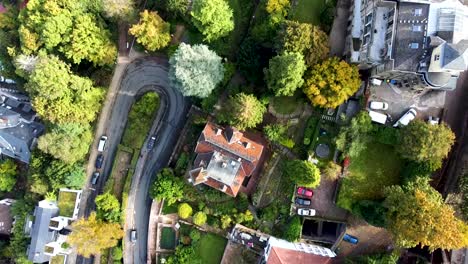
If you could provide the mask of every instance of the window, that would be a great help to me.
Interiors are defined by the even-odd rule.
[[[436,61],[440,60],[440,55],[435,55],[434,58],[435,62]]]
[[[372,20],[372,13],[371,13],[367,15],[365,19],[365,24],[367,24],[371,22]]]
[[[418,49],[419,47],[419,43],[410,43],[409,46],[411,49]]]
[[[421,16],[422,14],[422,8],[416,8],[418,9],[414,9],[413,12],[414,16]]]
[[[414,32],[421,32],[422,30],[422,26],[420,25],[413,25],[412,30]]]

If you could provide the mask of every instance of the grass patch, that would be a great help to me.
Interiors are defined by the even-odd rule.
[[[59,214],[62,216],[69,217],[73,217],[73,211],[74,213],[76,199],[77,193],[74,192],[60,191],[58,197],[58,202]]]
[[[280,114],[292,114],[298,107],[302,105],[302,99],[298,98],[295,96],[281,96],[275,97],[277,96],[273,97],[272,96],[271,102],[276,112]]]
[[[51,258],[49,263],[52,264],[63,264],[65,260],[65,256],[63,255],[58,255],[51,257]]]
[[[400,183],[400,173],[403,163],[392,146],[376,142],[371,142],[359,157],[351,158],[351,162],[349,168],[349,173],[347,177],[343,179],[338,198],[337,204],[341,207],[350,210],[353,203],[359,200],[374,200],[383,198],[382,188]]]
[[[133,105],[129,114],[127,125],[122,139],[122,145],[135,149],[140,149],[142,146],[150,130],[156,113],[159,107],[160,101],[158,94],[154,92],[149,92],[145,94]]]
[[[163,227],[161,232],[161,236],[160,245],[162,249],[174,249],[176,244],[176,234],[173,228],[167,227]]]
[[[195,250],[199,257],[200,257],[201,263],[208,264],[219,264],[221,261],[227,241],[225,238],[212,234],[206,234],[201,237],[200,241],[197,242]]]
[[[297,5],[293,6],[289,16],[291,20],[294,20],[305,23],[310,23],[314,25],[320,25],[320,16],[322,12],[326,7],[326,0],[298,0]]]

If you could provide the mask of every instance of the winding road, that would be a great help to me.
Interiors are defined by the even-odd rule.
[[[149,135],[155,134],[157,139],[154,147],[150,152],[146,148],[146,141],[141,151],[132,180],[131,189],[128,196],[125,224],[124,247],[124,263],[147,263],[147,235],[151,200],[148,195],[148,191],[151,181],[158,171],[167,165],[174,146],[185,121],[189,106],[189,100],[170,86],[168,76],[168,66],[167,59],[152,57],[143,57],[130,62],[124,72],[113,102],[110,108],[110,114],[104,125],[104,132],[108,137],[107,147],[104,153],[105,157],[101,178],[95,188],[88,187],[83,196],[83,215],[88,216],[94,208],[94,199],[101,191],[112,170],[112,165],[127,122],[128,115],[133,104],[138,97],[147,92],[157,92],[160,97],[160,106],[157,116],[154,121]],[[137,229],[137,243],[132,243],[129,239],[131,229]],[[93,260],[78,257],[77,263],[89,263]],[[95,153],[90,156],[90,163],[94,161]]]

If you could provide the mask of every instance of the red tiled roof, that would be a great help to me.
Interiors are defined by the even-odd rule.
[[[297,263],[304,264],[326,264],[331,263],[331,258],[299,251],[277,247],[272,247],[266,263],[267,264],[299,264]]]

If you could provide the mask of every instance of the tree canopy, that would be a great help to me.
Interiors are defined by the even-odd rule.
[[[194,96],[204,98],[208,96],[216,86],[219,83],[223,80],[224,74],[224,68],[221,61],[222,59],[214,52],[208,49],[207,45],[197,45],[191,46],[182,42],[176,51],[169,61],[170,66],[169,73],[169,77],[173,86],[181,91],[184,96]]]
[[[185,17],[183,16],[187,13],[189,6],[189,1],[187,0],[166,0],[165,2],[165,6],[166,10],[174,16],[176,16]]]
[[[93,121],[96,117],[101,105],[100,103],[104,95],[104,90],[93,87],[92,81],[87,78],[77,76],[71,72],[69,65],[61,61],[55,56],[49,56],[47,57],[42,57],[36,65],[25,87],[32,99],[32,104],[39,115],[43,118],[53,123],[78,123],[87,124]]]
[[[207,215],[203,212],[201,211],[194,214],[193,219],[194,224],[198,225],[200,226],[205,224],[207,220]]]
[[[297,88],[303,85],[304,81],[302,77],[306,69],[306,68],[303,56],[299,53],[295,52],[287,52],[280,55],[273,57],[269,62],[269,68],[264,70],[266,82],[269,89],[273,91],[276,96],[292,96]]]
[[[110,37],[110,32],[106,29],[104,20],[100,17],[101,7],[100,1],[42,0],[32,0],[27,3],[26,8],[21,10],[19,18],[20,23],[19,32],[21,52],[27,55],[36,54],[41,50],[48,52],[53,52],[58,51],[73,63],[79,64],[82,60],[86,60],[96,65],[109,65],[114,63],[117,54],[117,50]]]
[[[398,152],[405,158],[422,163],[428,162],[438,168],[440,167],[444,158],[446,158],[455,140],[455,135],[452,131],[446,124],[432,125],[420,120],[415,120],[407,126],[401,129],[400,140],[397,146]]]
[[[386,196],[385,204],[388,208],[387,221],[389,230],[393,235],[397,245],[405,248],[419,245],[428,246],[430,250],[434,250],[438,248],[445,249],[458,249],[468,246],[468,225],[455,217],[453,209],[448,205],[444,203],[440,194],[430,186],[428,178],[419,177],[414,181],[402,186],[392,186],[385,189]]]
[[[140,19],[139,23],[134,25],[130,28],[129,32],[137,38],[137,42],[143,45],[147,50],[152,51],[158,50],[167,46],[171,40],[170,31],[170,24],[166,22],[160,17],[156,11],[151,11],[145,10],[140,13]]]
[[[63,162],[71,164],[81,160],[85,157],[89,149],[89,147],[92,141],[92,133],[89,125],[83,125],[75,123],[66,124],[54,126],[44,135],[39,138],[38,143],[38,148],[42,151],[49,154],[58,159],[62,160]]]
[[[288,0],[266,0],[266,11],[271,14],[274,13],[278,13],[284,16],[286,16],[289,10],[290,6],[290,1]]]
[[[302,231],[302,224],[301,219],[300,217],[296,215],[290,221],[283,235],[283,238],[291,242],[296,242],[300,239]]]
[[[313,188],[317,187],[320,183],[320,172],[318,168],[312,163],[308,161],[302,160],[293,160],[286,163],[284,172],[288,175],[290,179],[298,185]]]
[[[264,104],[257,99],[254,95],[242,93],[239,93],[229,98],[229,99],[222,111],[222,119],[226,121],[231,125],[241,130],[245,130],[247,128],[252,128],[262,122],[264,113],[266,112],[266,108]]]
[[[182,219],[186,219],[190,217],[192,215],[193,211],[192,207],[187,203],[181,203],[178,207],[178,214]]]
[[[120,19],[124,19],[122,20],[129,21],[135,14],[135,4],[133,0],[101,0],[102,2],[103,10],[106,16],[113,18]]]
[[[357,91],[359,88],[361,83],[357,67],[350,65],[344,61],[341,61],[335,57],[326,60],[321,63],[315,65],[310,72],[306,73],[306,79],[304,87],[304,92],[313,104],[320,107],[335,108],[341,104]]]
[[[204,36],[204,39],[209,42],[213,41],[221,37],[225,36],[234,29],[234,25],[233,12],[229,5],[227,1],[221,0],[194,0],[192,5],[192,9],[191,13],[192,17],[192,21],[195,26]]]
[[[15,163],[10,159],[5,159],[7,160],[1,160],[0,163],[0,191],[6,191],[8,192],[12,190],[16,183],[16,179],[17,173],[16,171],[17,167]]]
[[[151,197],[156,200],[161,201],[163,198],[167,204],[170,205],[176,202],[180,199],[184,197],[184,191],[183,193],[184,184],[182,180],[174,175],[174,172],[168,168],[164,168],[157,176],[155,181],[151,187],[149,191]]]
[[[371,118],[366,111],[361,111],[357,116],[352,119],[350,124],[346,126],[342,126],[338,135],[336,139],[336,147],[340,150],[346,155],[353,157],[357,157],[366,147],[368,142],[372,140],[370,134],[374,129]]]
[[[95,201],[97,209],[97,215],[100,219],[111,222],[118,222],[120,218],[120,204],[118,200],[114,195],[109,192],[106,192],[106,193],[99,195],[95,198]]]
[[[119,223],[108,223],[98,219],[95,213],[92,213],[87,219],[81,218],[74,222],[71,227],[73,232],[68,237],[67,242],[74,246],[79,254],[85,257],[89,257],[92,255],[98,254],[104,249],[113,247],[117,245],[119,239],[123,238],[123,231]]]

